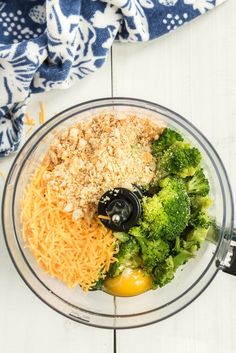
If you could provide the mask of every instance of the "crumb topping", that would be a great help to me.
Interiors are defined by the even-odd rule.
[[[75,220],[82,217],[86,214],[93,215],[96,210],[98,202],[102,195],[108,190],[117,187],[123,187],[132,190],[134,184],[141,186],[149,184],[155,176],[156,170],[156,164],[151,152],[151,142],[159,136],[163,129],[148,119],[144,119],[133,115],[128,116],[123,119],[119,119],[115,115],[107,114],[103,114],[95,117],[88,121],[83,121],[68,129],[54,140],[44,160],[48,166],[43,176],[44,180],[51,185],[52,189],[59,194],[59,206],[66,212],[71,212]]]

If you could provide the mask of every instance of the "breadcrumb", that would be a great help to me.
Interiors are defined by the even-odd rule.
[[[47,170],[43,176],[44,180],[51,185],[53,190],[59,194],[60,206],[65,212],[74,212],[74,218],[79,218],[87,214],[93,215],[96,210],[99,200],[104,193],[108,190],[117,187],[123,187],[132,190],[134,184],[141,186],[147,185],[154,179],[156,171],[156,164],[151,152],[151,143],[162,132],[163,128],[148,120],[132,115],[120,119],[114,115],[108,114],[96,116],[88,121],[83,121],[65,131],[54,140],[45,158],[44,163],[48,165]]]

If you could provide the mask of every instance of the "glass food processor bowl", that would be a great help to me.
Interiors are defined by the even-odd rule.
[[[236,253],[233,240],[235,233],[233,229],[233,201],[230,186],[225,169],[217,153],[209,142],[191,123],[172,111],[157,104],[137,99],[119,98],[108,98],[88,102],[74,106],[56,115],[33,134],[19,152],[8,175],[3,196],[2,214],[5,239],[11,258],[17,270],[25,282],[38,297],[53,309],[71,319],[91,326],[107,328],[128,328],[142,326],[165,319],[179,311],[192,302],[209,284],[219,270],[235,274]],[[168,126],[175,129],[181,133],[195,146],[200,150],[203,156],[203,167],[207,171],[211,185],[211,195],[214,200],[210,213],[215,218],[218,230],[215,236],[205,241],[198,252],[197,256],[177,271],[175,278],[165,286],[134,297],[114,297],[102,291],[92,291],[86,294],[78,287],[70,289],[60,281],[45,274],[39,266],[29,250],[24,244],[20,221],[20,202],[25,187],[30,177],[45,155],[54,137],[69,127],[82,120],[86,120],[96,115],[109,112],[121,117],[131,113],[141,117],[146,117],[157,123],[163,122]]]

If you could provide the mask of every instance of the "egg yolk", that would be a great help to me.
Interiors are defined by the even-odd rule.
[[[115,296],[133,296],[138,295],[147,291],[152,288],[152,277],[146,274],[140,269],[133,269],[127,268],[118,276],[113,278],[109,278],[105,280],[104,285],[104,290],[108,293]]]

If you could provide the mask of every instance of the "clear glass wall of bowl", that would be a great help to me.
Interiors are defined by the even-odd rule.
[[[196,298],[205,288],[215,275],[223,262],[229,246],[232,223],[232,199],[226,173],[218,156],[210,144],[195,127],[175,113],[155,104],[139,100],[114,98],[94,101],[73,107],[59,114],[44,125],[34,134],[18,154],[7,181],[4,196],[4,206],[3,213],[6,242],[13,261],[18,271],[24,280],[37,296],[50,306],[62,314],[72,319],[89,325],[112,328],[124,328],[140,326],[164,319],[180,310]],[[211,192],[214,203],[211,209],[211,214],[215,217],[220,230],[217,239],[205,241],[198,253],[197,257],[191,260],[182,268],[178,270],[175,279],[165,287],[130,298],[113,297],[101,291],[91,292],[85,295],[79,288],[69,289],[59,281],[46,275],[39,267],[22,239],[20,219],[20,202],[24,188],[35,169],[40,163],[55,136],[77,122],[105,112],[124,117],[128,114],[135,114],[143,118],[149,118],[160,124],[167,125],[182,132],[191,143],[200,149],[203,155],[204,165],[210,179],[212,188]]]

